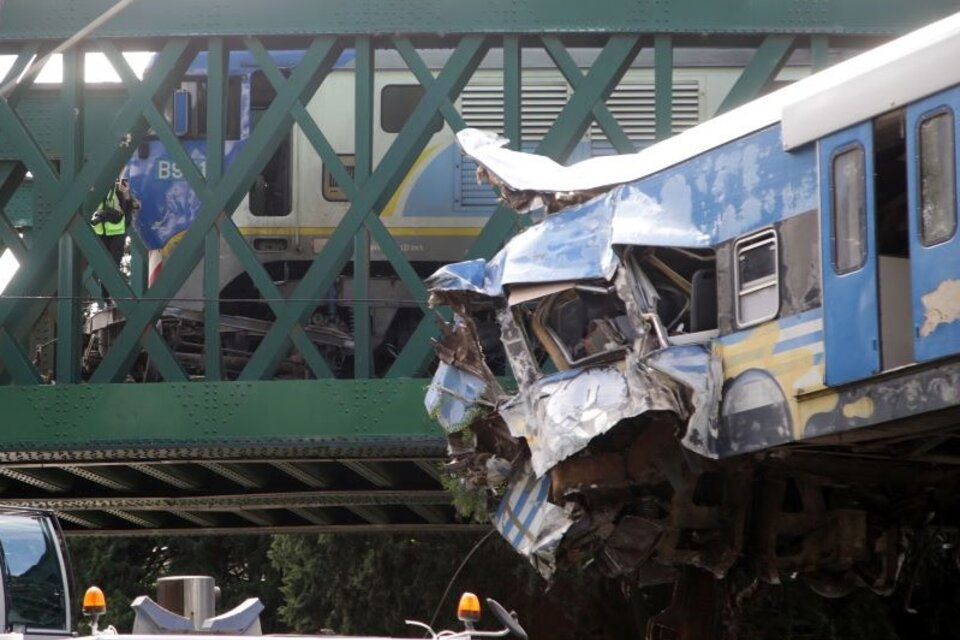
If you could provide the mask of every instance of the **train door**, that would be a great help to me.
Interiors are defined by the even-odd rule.
[[[866,378],[880,369],[879,340],[879,320],[875,231],[873,179],[874,169],[872,123],[865,123],[825,137],[819,143],[823,293],[826,384],[835,385]]]
[[[955,112],[960,102],[960,90],[955,89],[926,99],[910,106],[907,111],[907,148],[910,161],[908,168],[910,190],[910,243],[913,256],[912,283],[912,307],[914,330],[914,349],[918,361],[927,361],[960,352],[960,238],[957,233],[957,203],[956,186],[958,181],[956,157],[957,120]]]

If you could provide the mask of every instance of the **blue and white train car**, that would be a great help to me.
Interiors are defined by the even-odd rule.
[[[629,157],[594,158],[569,167],[504,149],[502,140],[476,131],[461,132],[460,143],[506,193],[531,194],[552,214],[509,243],[495,259],[446,266],[429,281],[435,300],[454,306],[460,318],[439,349],[442,363],[427,397],[427,408],[447,431],[465,481],[501,496],[494,524],[547,575],[559,564],[594,560],[609,573],[657,582],[684,566],[702,567],[721,577],[740,561],[769,581],[800,573],[817,591],[834,596],[858,584],[889,593],[904,553],[899,532],[958,514],[952,488],[960,455],[960,255],[957,144],[960,71],[948,62],[960,56],[960,18],[958,14],[752,102]],[[483,353],[472,327],[493,311],[518,390],[506,394],[492,373],[464,353]]]

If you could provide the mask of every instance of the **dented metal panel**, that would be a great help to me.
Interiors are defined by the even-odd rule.
[[[721,360],[709,343],[703,345],[674,346],[655,352],[645,358],[644,364],[686,387],[690,405],[690,414],[681,441],[686,448],[706,457],[717,457],[718,425],[718,411],[721,396],[722,370]]]
[[[481,409],[480,401],[487,388],[486,381],[474,374],[441,361],[427,391],[425,403],[428,414],[435,420],[449,433],[455,433],[472,423]]]
[[[560,462],[583,449],[596,437],[605,433],[623,420],[648,411],[682,411],[674,386],[655,373],[640,368],[636,359],[628,357],[624,368],[604,367],[565,371],[543,377],[502,407],[501,413],[513,436],[526,440],[531,452],[531,462],[534,473],[539,477]]]
[[[504,296],[504,288],[512,285],[596,279],[611,279],[619,263],[610,241],[612,210],[601,207],[586,207],[568,212],[561,216],[552,216],[518,234],[488,262],[481,259],[452,264],[441,268],[426,281],[428,289],[433,293],[452,292],[478,293],[490,297]]]
[[[611,243],[617,192],[551,216],[510,241],[490,262],[472,261],[443,268],[428,281],[433,302],[452,305],[459,319],[437,347],[441,362],[428,391],[425,405],[447,432],[450,440],[451,470],[472,487],[490,489],[503,496],[494,521],[500,532],[546,576],[552,575],[570,528],[575,527],[580,543],[605,546],[609,572],[630,572],[657,550],[669,558],[676,540],[659,541],[667,527],[655,519],[621,515],[618,508],[596,512],[579,507],[574,495],[584,490],[603,492],[626,481],[626,453],[605,464],[591,446],[619,428],[629,438],[644,442],[648,424],[673,415],[667,428],[686,448],[707,458],[716,456],[719,395],[722,378],[720,359],[711,346],[715,332],[683,337],[683,344],[673,344],[657,311],[660,295],[646,271],[661,262],[646,264],[646,257],[617,258]],[[473,328],[493,307],[504,351],[519,388],[509,395],[494,385]],[[635,191],[625,206],[656,203]],[[560,371],[546,373],[540,363],[545,351]],[[686,493],[692,476],[670,471]],[[659,454],[652,450],[630,455],[635,462]],[[647,531],[639,548],[628,532]],[[703,560],[713,571],[725,572],[726,559],[715,565]],[[638,479],[651,473],[636,465]],[[584,464],[597,455],[597,464]]]
[[[556,568],[556,555],[564,535],[573,523],[569,508],[562,508],[550,502],[551,483],[549,475],[537,478],[528,465],[519,469],[511,480],[510,487],[500,502],[493,519],[495,527],[508,542],[520,553],[528,558],[541,575],[548,579],[552,576]]]

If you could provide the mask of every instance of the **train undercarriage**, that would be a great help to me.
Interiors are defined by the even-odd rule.
[[[549,471],[549,501],[571,520],[554,552],[555,570],[589,567],[635,588],[674,583],[673,604],[650,621],[647,638],[693,640],[710,637],[734,638],[738,612],[762,584],[775,585],[798,579],[823,598],[841,598],[863,588],[885,597],[911,578],[902,570],[916,555],[930,552],[928,545],[917,542],[955,533],[958,523],[958,483],[960,479],[960,414],[952,411],[923,421],[876,426],[848,438],[829,437],[721,460],[710,460],[684,449],[679,440],[684,425],[671,413],[656,413],[624,421]],[[490,490],[490,510],[495,510],[505,491],[489,486],[491,458],[530,455],[524,444],[513,441],[504,423],[493,416],[471,422],[471,443],[452,435],[450,471],[470,487]]]
[[[232,381],[239,376],[272,326],[276,315],[247,277],[241,277],[226,286],[221,294],[219,321],[221,377]],[[389,276],[374,276],[369,281],[370,303],[371,352],[376,376],[388,369],[422,317],[422,312],[398,278]],[[304,336],[315,345],[335,377],[348,378],[353,376],[355,345],[353,337],[354,307],[351,297],[352,277],[347,273],[331,291],[329,299],[319,300],[309,320],[302,325]],[[205,315],[202,307],[188,299],[187,304],[166,307],[156,322],[158,331],[187,375],[195,380],[205,378]],[[84,380],[93,373],[125,325],[124,315],[115,304],[101,305],[88,308],[84,331],[84,343],[81,363]],[[309,379],[319,377],[295,346],[278,365],[273,376],[277,379]],[[144,351],[128,373],[128,381],[141,382],[157,381],[159,375]],[[281,278],[277,286],[284,295],[290,295],[299,281]],[[295,272],[297,267],[284,266],[283,276]],[[274,271],[278,265],[267,265]],[[300,265],[301,272],[307,267]]]

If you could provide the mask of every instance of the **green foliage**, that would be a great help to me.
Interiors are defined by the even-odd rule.
[[[74,578],[73,610],[76,622],[81,622],[80,606],[84,592],[89,586],[98,585],[104,592],[107,602],[107,614],[101,619],[101,626],[114,625],[118,630],[129,632],[132,626],[134,615],[128,604],[138,595],[155,593],[154,584],[171,558],[169,548],[158,538],[68,538],[68,547],[72,563]]]
[[[174,575],[211,575],[223,593],[217,607],[219,612],[232,608],[248,597],[260,597],[266,608],[260,619],[266,633],[273,630],[276,611],[279,606],[279,574],[266,556],[271,540],[268,536],[238,536],[220,537],[199,536],[195,537],[139,538],[69,538],[68,545],[74,572],[74,608],[79,623],[79,606],[83,593],[88,586],[95,585],[103,589],[107,599],[108,611],[101,624],[111,624],[124,633],[132,629],[134,615],[128,604],[139,595],[156,596],[156,581],[159,577]]]
[[[647,620],[669,603],[670,587],[638,589],[621,580],[605,579],[589,569],[559,574],[548,586],[497,533],[485,540],[460,573],[442,604],[439,600],[459,565],[482,536],[461,534],[407,535],[335,535],[136,538],[71,538],[68,542],[75,574],[74,608],[77,612],[84,588],[95,583],[106,591],[109,609],[103,622],[129,633],[134,618],[127,604],[138,594],[154,595],[156,578],[169,574],[211,574],[224,593],[217,610],[223,611],[254,595],[267,606],[262,617],[265,631],[318,633],[323,627],[350,634],[412,635],[402,622],[406,618],[428,621],[440,604],[435,628],[456,629],[455,608],[458,595],[465,590],[496,599],[517,613],[532,637],[554,640],[632,640],[641,636]],[[927,550],[904,565],[899,591],[891,598],[880,598],[861,588],[845,598],[826,600],[814,594],[800,579],[762,588],[744,604],[735,632],[737,640],[890,640],[901,638],[960,640],[960,580],[956,568],[956,550],[951,540],[936,538],[920,544]],[[488,629],[494,624],[488,615],[480,626]]]
[[[553,584],[547,585],[524,559],[496,534],[490,536],[470,559],[441,604],[440,599],[455,571],[480,537],[460,534],[409,535],[276,536],[269,556],[283,574],[280,619],[294,633],[316,633],[325,628],[344,634],[386,634],[409,638],[411,634],[402,621],[412,619],[428,622],[439,605],[435,629],[459,629],[454,613],[459,594],[468,589],[483,598],[491,596],[515,611],[533,638],[541,637],[553,640],[613,639],[634,640],[649,614],[662,608],[667,590],[637,591],[624,590],[620,581],[601,579],[595,572],[569,573],[557,577]],[[494,628],[494,622],[488,614],[481,623],[481,628]]]
[[[799,579],[777,586],[767,586],[749,602],[741,613],[738,626],[738,640],[860,640],[897,640],[899,636],[890,613],[891,600],[877,596],[865,589],[859,589],[844,598],[826,599],[815,594]]]
[[[283,572],[281,618],[293,632],[317,632],[322,628],[330,628],[339,633],[390,634],[406,635],[404,618],[429,621],[447,584],[459,564],[479,538],[465,535],[384,536],[379,535],[325,536],[276,536],[270,557]],[[516,586],[539,580],[508,550],[505,554],[492,536],[472,559],[467,572],[458,580],[441,610],[439,625],[456,625],[452,614],[460,591],[469,589],[484,595],[503,597]]]
[[[453,505],[459,515],[468,522],[487,523],[491,522],[491,510],[489,504],[489,494],[487,490],[469,487],[463,480],[452,476],[446,473],[441,473],[440,480],[443,488],[451,494]]]

